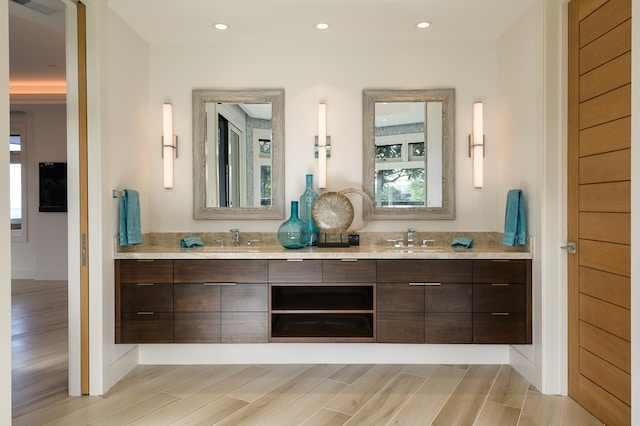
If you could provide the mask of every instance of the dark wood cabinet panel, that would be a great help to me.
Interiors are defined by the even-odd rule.
[[[526,283],[527,277],[527,260],[474,260],[473,265],[473,283]]]
[[[473,286],[470,284],[444,284],[437,286],[425,286],[425,312],[442,312],[440,313],[453,312],[461,313],[468,312],[472,312],[472,292]]]
[[[472,312],[467,313],[425,313],[425,335],[424,339],[425,343],[442,344],[468,344],[473,342],[473,321]]]
[[[323,264],[322,260],[295,259],[291,261],[285,260],[269,260],[268,267],[269,282],[274,283],[313,283],[322,282]]]
[[[354,261],[332,260],[322,260],[322,281],[326,283],[359,282],[366,282],[371,283],[376,281],[376,260],[360,260]]]
[[[323,311],[346,310],[373,310],[374,304],[374,285],[303,285],[271,284],[271,311],[294,311],[314,310]]]
[[[196,312],[190,313],[180,312],[176,312],[173,319],[174,335],[174,343],[220,343],[221,339],[221,312]]]
[[[119,263],[119,275],[121,283],[173,283],[173,260],[139,259],[141,260],[124,259],[115,261]]]
[[[151,311],[158,312],[172,312],[173,308],[173,286],[170,284],[121,284],[120,288],[121,312],[128,312]]]
[[[379,283],[376,288],[377,292],[377,312],[424,312],[424,287],[420,286],[411,286],[407,283]]]
[[[195,284],[174,284],[174,294],[173,303],[175,312],[209,312],[221,310],[221,285]]]
[[[221,286],[221,310],[225,312],[268,312],[268,284],[264,284],[241,284],[230,286]]]
[[[525,313],[509,313],[506,315],[501,314],[499,315],[488,313],[473,313],[473,343],[488,344],[527,344],[532,342],[528,339],[527,326],[527,322],[525,317]]]
[[[157,313],[147,312],[145,313],[122,313],[120,325],[120,339],[117,343],[173,343],[173,313]]]
[[[376,341],[380,343],[424,343],[425,335],[425,321],[423,313],[415,312],[377,312],[376,332],[377,336]]]
[[[221,343],[264,343],[268,342],[268,312],[223,312],[221,315]]]
[[[211,259],[181,259],[174,261],[174,283],[266,283],[268,278],[267,273],[267,260]]]
[[[489,313],[494,312],[526,312],[526,286],[523,284],[475,284],[473,290],[473,311]]]
[[[458,260],[440,259],[418,260],[401,259],[399,260],[378,260],[377,265],[377,282],[418,282],[422,283],[429,282],[452,283],[472,283],[472,260]]]

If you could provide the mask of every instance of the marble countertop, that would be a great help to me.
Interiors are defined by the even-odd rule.
[[[419,246],[411,247],[394,247],[392,243],[387,241],[388,234],[375,234],[360,239],[362,245],[346,247],[310,247],[299,249],[286,249],[268,238],[253,238],[260,241],[254,246],[246,246],[249,238],[242,240],[236,248],[229,243],[224,248],[220,246],[216,238],[203,238],[206,246],[195,248],[181,248],[179,242],[182,234],[151,235],[144,238],[141,245],[121,247],[114,241],[114,259],[121,259],[532,259],[533,253],[531,240],[526,246],[509,247],[501,244],[499,234],[491,233],[455,234],[459,235],[471,235],[474,239],[474,247],[469,249],[454,249],[449,245],[450,235],[437,235],[427,248]],[[415,239],[419,242],[420,238]]]

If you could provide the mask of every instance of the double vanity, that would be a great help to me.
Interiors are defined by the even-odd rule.
[[[218,246],[214,245],[190,249],[180,248],[178,235],[149,238],[140,246],[117,248],[115,254],[116,343],[245,343],[322,342],[480,344],[531,344],[531,251],[529,246],[515,248],[499,245],[499,234],[478,233],[474,249],[453,249],[443,243],[449,236],[442,235],[432,247],[395,247],[387,242],[386,235],[363,239],[364,245],[343,248],[311,248],[288,250],[271,243],[266,235],[260,236],[261,245]]]

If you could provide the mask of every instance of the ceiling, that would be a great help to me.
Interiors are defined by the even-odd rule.
[[[533,5],[536,0],[107,0],[108,6],[149,43],[192,43],[196,40],[203,43],[409,43],[458,43],[495,41],[518,21]],[[45,85],[50,82],[65,82],[64,31],[64,7],[61,0],[9,0],[10,76],[13,90],[17,84]],[[19,4],[24,2],[53,9],[53,13],[46,15]],[[433,23],[428,29],[418,30],[415,23],[425,20]],[[218,22],[227,23],[230,28],[224,32],[214,29],[213,24]],[[322,31],[315,28],[318,22],[327,22],[331,27]]]

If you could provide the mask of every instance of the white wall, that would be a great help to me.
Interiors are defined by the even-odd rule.
[[[11,384],[11,278],[9,274],[3,273],[0,277],[0,393],[3,397],[0,402],[0,424],[11,424],[12,389]],[[0,60],[0,134],[9,134],[9,65],[7,60]],[[7,150],[0,150],[0,223],[9,223],[9,155]],[[8,29],[8,2],[1,2],[0,7],[0,58],[9,58]],[[11,266],[10,228],[4,225],[0,230],[0,271],[9,271]]]
[[[66,162],[66,110],[64,105],[33,104],[29,105],[12,105],[11,122],[26,122],[27,190],[27,242],[12,242],[12,277],[41,280],[67,280],[67,214],[62,212],[48,213],[39,213],[39,162]],[[22,113],[12,113],[18,110]]]
[[[180,156],[175,162],[176,175],[175,188],[171,191],[163,190],[161,184],[161,159],[156,135],[161,129],[160,114],[152,115],[150,122],[148,154],[151,160],[150,187],[151,230],[156,232],[228,230],[233,225],[244,231],[276,231],[281,221],[193,221],[192,216],[192,137],[191,94],[193,88],[245,88],[276,87],[285,89],[285,139],[286,201],[297,199],[303,191],[306,172],[317,173],[312,144],[317,131],[317,103],[326,100],[328,112],[328,133],[332,139],[332,156],[328,161],[328,191],[352,187],[362,188],[362,89],[367,88],[424,88],[453,87],[456,91],[456,185],[457,220],[452,221],[411,221],[410,225],[420,230],[436,230],[493,231],[499,228],[496,204],[496,184],[500,177],[494,172],[498,160],[496,156],[486,155],[486,187],[480,191],[472,189],[471,160],[467,156],[467,138],[472,126],[471,107],[475,100],[485,101],[486,130],[489,140],[496,147],[496,129],[498,118],[496,95],[496,51],[493,43],[447,44],[377,44],[287,45],[269,46],[258,43],[250,45],[153,45],[150,49],[150,105],[159,109],[162,101],[170,101],[174,104],[175,131],[180,140]],[[376,221],[368,225],[367,230],[404,230],[410,223],[394,221]]]

